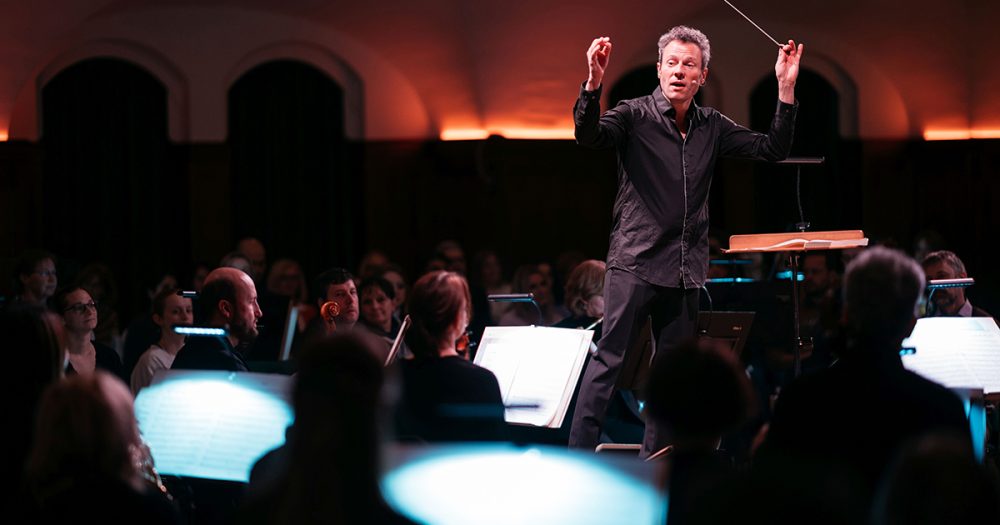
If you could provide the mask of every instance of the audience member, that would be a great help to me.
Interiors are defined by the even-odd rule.
[[[497,379],[491,372],[468,361],[462,341],[471,313],[471,298],[467,282],[461,275],[454,272],[439,271],[423,275],[413,286],[410,296],[410,314],[412,325],[406,335],[406,342],[415,359],[402,361],[402,392],[396,415],[398,437],[404,440],[415,439],[425,441],[489,441],[506,439],[507,434],[503,403]]]
[[[393,286],[395,294],[393,301],[394,303],[394,310],[393,315],[396,321],[401,321],[406,313],[406,304],[408,289],[407,283],[401,268],[394,264],[390,264],[382,269],[381,277],[390,282]]]
[[[973,306],[966,296],[965,288],[942,288],[933,290],[928,310],[928,316],[967,317],[993,317],[983,309]],[[967,278],[968,276],[964,263],[955,253],[945,250],[939,250],[928,254],[922,261],[923,270],[928,280]]]
[[[92,297],[98,308],[98,323],[94,330],[93,336],[95,340],[117,351],[121,349],[121,337],[119,317],[117,310],[118,302],[118,288],[112,270],[104,263],[92,263],[83,268],[76,276],[75,284],[87,290]]]
[[[736,523],[743,509],[733,504],[741,482],[730,458],[719,448],[723,435],[734,430],[747,421],[754,411],[754,398],[751,385],[737,358],[729,351],[706,340],[698,341],[691,340],[671,349],[656,358],[651,374],[656,379],[649,382],[647,397],[647,417],[654,418],[667,431],[672,448],[664,463],[664,479],[668,486],[669,502],[667,522],[671,525],[701,523]]]
[[[845,313],[849,340],[834,366],[792,382],[778,398],[770,429],[758,456],[756,466],[766,489],[772,498],[761,514],[776,522],[806,522],[819,515],[841,522],[860,522],[867,518],[873,494],[894,454],[906,441],[936,430],[954,432],[971,445],[969,431],[960,399],[951,391],[904,368],[899,354],[901,343],[914,327],[917,304],[923,291],[924,277],[919,265],[900,251],[877,246],[858,255],[848,267],[844,280]]]
[[[606,264],[602,261],[592,259],[581,262],[573,269],[568,278],[565,288],[566,305],[572,314],[554,326],[568,328],[587,328],[604,315],[604,309],[603,288],[606,269]],[[595,332],[594,341],[600,339],[600,324],[594,327]]]
[[[362,280],[366,279],[377,274],[390,263],[389,259],[382,251],[376,250],[369,250],[362,258],[358,270],[358,278]]]
[[[170,272],[151,272],[144,288],[145,300],[149,301],[149,308],[134,318],[124,333],[124,342],[122,354],[123,363],[126,376],[130,377],[137,361],[146,350],[160,338],[160,328],[153,320],[154,298],[166,289],[177,290],[180,286],[176,277]]]
[[[21,302],[35,305],[45,308],[50,297],[55,293],[58,282],[58,276],[55,263],[55,257],[49,252],[38,250],[29,250],[22,253],[16,263],[14,281],[15,297],[13,302]]]
[[[532,293],[538,308],[529,303],[515,303],[511,310],[500,319],[498,324],[502,326],[513,326],[534,325],[549,326],[558,322],[570,314],[566,311],[556,307],[552,291],[553,283],[537,265],[522,265],[516,270],[512,283],[513,293]],[[539,316],[539,310],[541,314],[541,320]]]
[[[512,288],[510,283],[504,280],[502,266],[499,258],[493,250],[484,250],[477,253],[474,257],[474,263],[473,272],[470,276],[473,286],[479,287],[486,295],[503,294],[512,293]],[[512,308],[512,303],[506,302],[489,302],[490,324],[495,324]]]
[[[377,336],[388,339],[391,343],[399,329],[398,323],[394,321],[393,317],[395,290],[392,284],[387,280],[381,277],[373,276],[362,281],[359,291],[360,297],[360,319],[367,329]]]
[[[204,288],[199,296],[199,326],[222,327],[229,329],[226,337],[190,337],[177,354],[172,364],[171,369],[193,369],[243,371],[249,370],[238,348],[253,342],[258,335],[257,322],[262,315],[257,302],[257,292],[249,275],[239,269],[222,267],[212,271],[207,277]]]
[[[467,270],[465,254],[460,244],[454,240],[443,240],[435,248],[435,258],[445,261],[445,270],[458,273],[464,276]]]
[[[258,239],[251,237],[241,239],[237,244],[235,251],[245,256],[250,265],[250,271],[247,272],[256,284],[260,284],[265,277],[267,268],[267,262],[266,251],[263,245]]]
[[[267,285],[268,293],[288,299],[291,307],[298,308],[297,325],[299,334],[304,332],[309,323],[316,317],[318,311],[309,301],[309,290],[306,279],[298,262],[291,259],[280,259],[273,264],[268,276]]]
[[[66,368],[67,374],[91,375],[95,369],[104,369],[124,381],[124,370],[118,354],[111,348],[93,339],[93,333],[99,318],[97,305],[87,290],[78,286],[71,286],[56,293],[52,299],[54,309],[61,314],[64,322],[68,360]]]
[[[237,269],[245,273],[249,276],[253,270],[252,265],[248,257],[240,252],[233,251],[223,256],[218,265],[221,269],[227,267]]]
[[[196,262],[191,268],[190,280],[189,281],[190,290],[200,293],[204,285],[205,278],[206,278],[212,269],[207,263],[201,262]]]
[[[140,357],[131,374],[131,392],[136,396],[140,390],[150,384],[156,372],[170,369],[177,354],[186,342],[183,335],[177,333],[172,329],[174,325],[191,325],[193,321],[193,309],[191,299],[178,295],[178,289],[167,288],[159,292],[153,300],[153,307],[152,320],[159,329],[160,335],[159,340],[151,345]]]
[[[339,334],[312,342],[302,353],[293,394],[295,421],[288,431],[286,444],[265,456],[254,468],[251,475],[250,498],[235,520],[239,523],[276,523],[407,524],[411,522],[392,511],[382,497],[379,486],[379,446],[378,415],[384,370],[382,364],[363,340],[350,334]]]
[[[101,371],[88,375],[79,375],[51,385],[44,394],[40,406],[34,446],[28,461],[27,476],[31,497],[32,521],[45,523],[179,523],[178,511],[167,498],[145,481],[139,467],[145,455],[135,418],[131,393],[121,381]]]

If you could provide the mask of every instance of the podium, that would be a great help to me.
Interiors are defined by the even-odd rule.
[[[728,254],[775,252],[790,252],[789,261],[792,274],[792,290],[794,321],[794,373],[797,378],[801,370],[801,356],[805,342],[800,333],[800,311],[798,289],[798,275],[799,257],[806,251],[841,249],[864,247],[869,243],[862,230],[841,230],[839,231],[828,231],[752,234],[730,236],[730,248],[722,250]]]

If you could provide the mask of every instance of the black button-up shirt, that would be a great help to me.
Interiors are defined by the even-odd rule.
[[[785,159],[791,147],[797,106],[779,102],[768,134],[758,133],[738,125],[715,109],[690,105],[687,136],[683,139],[675,123],[675,111],[658,86],[651,95],[622,102],[600,116],[601,87],[591,93],[582,88],[574,109],[575,135],[579,145],[596,148],[617,147],[619,184],[615,203],[607,266],[626,271],[653,285],[676,288],[699,288],[705,283],[708,264],[708,196],[717,156],[775,161]]]

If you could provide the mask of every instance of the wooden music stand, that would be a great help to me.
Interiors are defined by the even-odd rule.
[[[794,376],[799,377],[801,366],[801,357],[804,341],[800,335],[799,317],[800,313],[798,290],[798,260],[802,252],[808,251],[855,248],[868,246],[868,241],[862,230],[843,230],[841,231],[823,231],[736,235],[730,236],[730,248],[722,251],[727,254],[766,252],[791,252],[789,257],[791,272],[794,324]]]

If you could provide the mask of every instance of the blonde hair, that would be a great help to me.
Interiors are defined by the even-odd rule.
[[[606,270],[606,265],[603,261],[591,259],[581,262],[571,272],[565,286],[565,303],[574,316],[581,316],[586,315],[585,304],[588,299],[603,293],[603,287]]]

